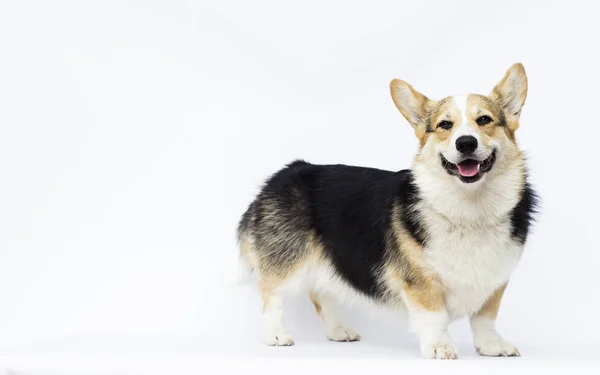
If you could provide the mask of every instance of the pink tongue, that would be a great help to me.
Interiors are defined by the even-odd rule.
[[[470,177],[475,176],[478,172],[478,164],[479,163],[475,162],[466,161],[461,163],[457,164],[458,170],[460,175],[464,177]]]

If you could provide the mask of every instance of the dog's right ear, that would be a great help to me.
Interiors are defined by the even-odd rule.
[[[412,126],[416,129],[421,126],[424,126],[429,109],[431,106],[432,101],[422,94],[417,91],[408,83],[402,80],[395,79],[390,82],[390,89],[392,98],[397,108]]]

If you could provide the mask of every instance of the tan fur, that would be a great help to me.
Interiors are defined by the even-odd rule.
[[[495,320],[497,316],[501,301],[507,284],[504,284],[499,288],[490,296],[482,307],[475,315],[488,317],[489,318]]]
[[[322,308],[319,302],[319,300],[317,295],[312,289],[310,290],[309,291],[309,297],[315,308],[317,315],[321,315]]]
[[[438,311],[444,308],[444,290],[443,285],[439,280],[433,279],[427,279],[428,283],[416,287],[409,285],[405,285],[404,288],[405,295],[414,303],[426,310],[431,311]]]
[[[419,141],[419,145],[421,149],[425,144],[426,144],[429,133],[426,132],[426,128],[424,127],[417,127],[419,128],[415,128],[415,134],[417,137]]]
[[[430,268],[424,256],[424,250],[422,246],[418,244],[398,219],[400,216],[398,205],[394,205],[392,216],[393,240],[393,244],[395,247],[395,256],[389,259],[385,267],[384,279],[389,288],[398,292],[404,292],[406,296],[424,309],[432,311],[436,311],[442,308],[444,303],[443,299],[444,291],[443,285],[437,274]]]
[[[438,142],[446,142],[451,136],[453,128],[449,131],[437,126],[442,120],[451,121],[455,123],[459,120],[460,114],[453,104],[452,100],[448,97],[436,102],[434,109],[430,115],[429,127],[433,130],[432,136],[436,138]]]

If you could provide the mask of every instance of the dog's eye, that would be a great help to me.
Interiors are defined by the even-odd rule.
[[[488,124],[493,121],[492,120],[489,116],[484,115],[477,118],[476,121],[479,126],[483,126]]]
[[[445,121],[441,121],[438,125],[438,128],[442,128],[443,129],[448,130],[452,128],[453,124],[451,121],[449,121],[443,120]]]

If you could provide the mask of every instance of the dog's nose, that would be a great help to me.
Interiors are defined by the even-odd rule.
[[[466,154],[472,153],[473,152],[477,149],[478,143],[477,139],[475,137],[468,135],[470,136],[460,136],[456,141],[456,149],[460,152]]]

